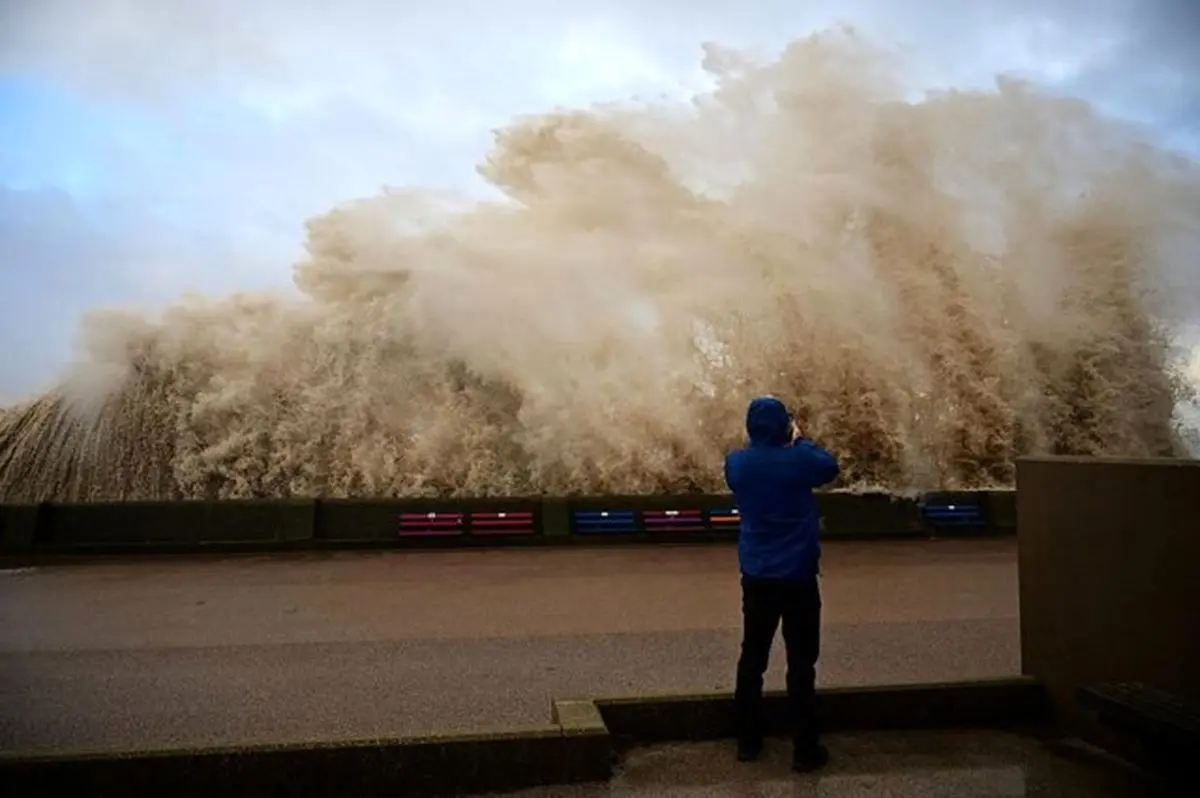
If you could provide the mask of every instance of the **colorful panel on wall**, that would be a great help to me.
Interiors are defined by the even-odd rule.
[[[398,536],[403,537],[450,537],[464,534],[466,530],[465,513],[441,512],[424,512],[422,513],[401,513]]]
[[[926,522],[934,526],[981,526],[987,524],[983,509],[977,498],[963,495],[947,496],[939,496],[935,493],[924,496],[921,505],[922,515]]]
[[[646,532],[706,532],[703,511],[699,509],[673,509],[671,510],[647,510],[642,513],[643,525]]]
[[[535,515],[533,511],[498,511],[496,512],[474,512],[469,514],[469,533],[474,536],[523,535],[532,535],[536,533],[535,520]]]
[[[573,513],[572,521],[573,531],[578,534],[632,534],[640,531],[637,519],[637,513],[633,510],[578,510]]]
[[[710,527],[715,530],[728,529],[737,529],[740,524],[740,516],[739,511],[735,508],[722,508],[709,510],[708,519]]]

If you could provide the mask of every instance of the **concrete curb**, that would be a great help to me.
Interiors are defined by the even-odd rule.
[[[1043,687],[1034,679],[1022,677],[1008,679],[870,687],[827,688],[819,690],[818,711],[823,732],[874,729],[948,728],[1042,726],[1049,722],[1048,703]],[[730,694],[697,694],[699,695],[600,699],[594,701],[614,741],[621,745],[687,740],[709,740],[733,737],[733,700]],[[767,734],[780,737],[787,732],[785,693],[768,692],[763,710]]]
[[[607,732],[568,730],[558,723],[500,731],[407,738],[159,750],[92,752],[29,756],[9,753],[0,754],[0,795],[58,794],[84,796],[170,795],[176,798],[222,795],[393,796],[431,797],[516,789],[547,784],[565,784],[608,779],[612,769],[612,750]]]
[[[521,789],[534,786],[602,781],[611,777],[616,751],[640,743],[730,737],[732,696],[725,694],[563,700],[551,702],[551,724],[491,732],[356,741],[130,751],[100,751],[37,755],[0,753],[0,795],[60,794],[106,796],[169,794],[176,798],[213,795],[406,796],[414,798]],[[1047,706],[1041,686],[1035,680],[1022,678],[971,682],[820,690],[822,721],[826,730],[1038,726],[1047,723]],[[784,733],[784,695],[771,692],[766,701],[768,729],[774,735]]]

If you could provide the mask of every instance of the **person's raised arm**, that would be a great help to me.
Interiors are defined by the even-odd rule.
[[[829,452],[810,440],[803,437],[798,427],[793,422],[793,440],[792,447],[796,454],[801,460],[806,481],[809,488],[818,488],[833,482],[839,474],[840,468],[836,458]]]

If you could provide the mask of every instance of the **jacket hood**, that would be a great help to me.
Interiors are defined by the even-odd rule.
[[[786,446],[791,440],[791,416],[782,402],[772,397],[761,397],[753,400],[748,407],[746,422],[747,433],[751,444],[763,446]]]

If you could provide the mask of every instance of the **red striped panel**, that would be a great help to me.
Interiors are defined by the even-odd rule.
[[[446,528],[442,527],[436,528],[414,528],[402,528],[398,533],[398,537],[454,537],[462,535],[464,530],[460,527]]]
[[[703,514],[701,510],[648,510],[643,512],[643,516],[646,522],[667,523],[674,523],[701,519]]]
[[[521,527],[532,526],[532,518],[526,518],[523,519],[472,520],[471,525],[472,529],[481,527],[488,528]]]
[[[473,535],[502,535],[531,534],[535,533],[534,524],[534,513],[531,511],[505,512],[479,512],[470,514],[470,527]]]
[[[687,509],[685,510],[649,510],[643,512],[643,520],[645,528],[649,531],[704,531],[703,513],[699,509]]]
[[[446,513],[431,512],[427,513],[401,513],[400,518],[400,524],[399,537],[430,537],[455,536],[463,533],[465,516],[461,513]]]
[[[473,527],[471,531],[473,536],[521,535],[530,535],[535,534],[535,529],[530,525],[516,527]]]
[[[505,522],[518,520],[528,522],[532,522],[535,513],[531,512],[488,512],[472,513],[470,516],[473,523],[478,523],[484,521],[490,521]]]

